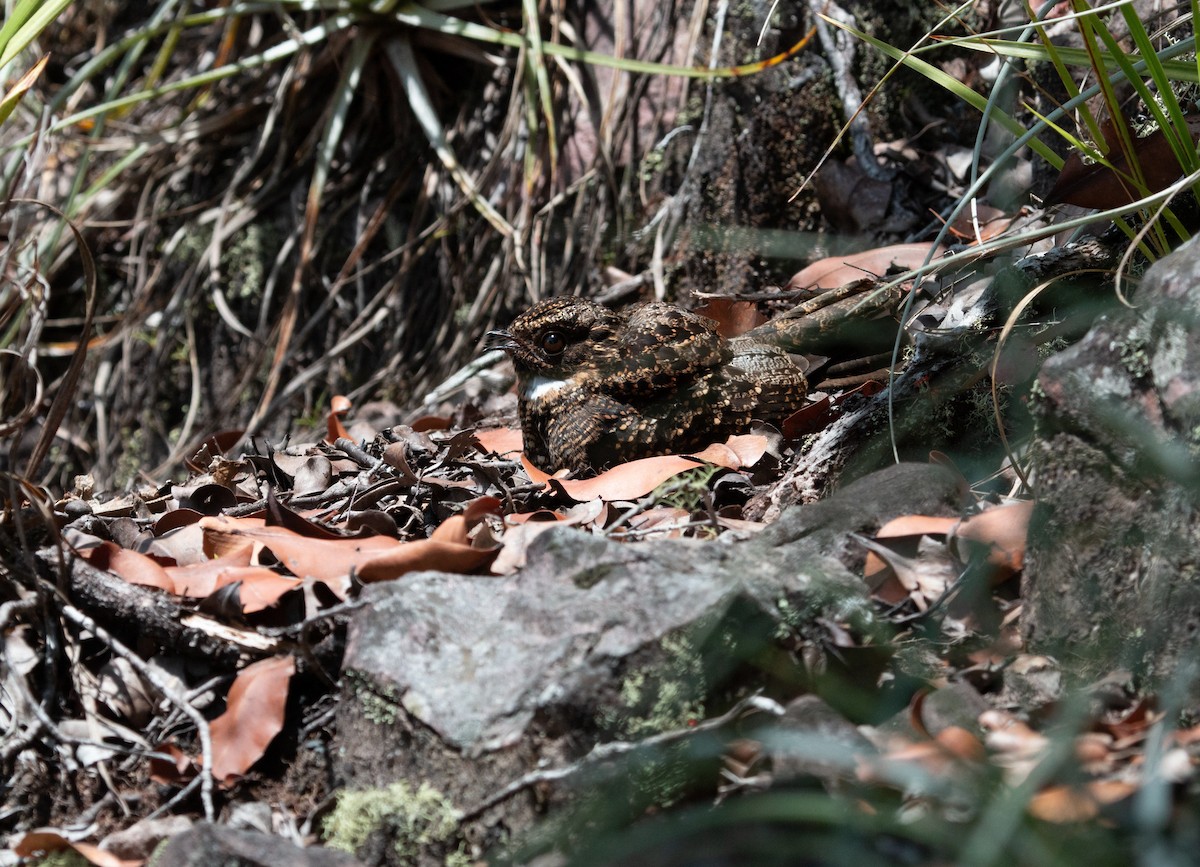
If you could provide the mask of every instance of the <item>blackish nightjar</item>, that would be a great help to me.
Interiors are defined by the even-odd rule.
[[[557,297],[538,303],[515,320],[507,331],[491,332],[489,347],[507,350],[515,367],[525,454],[533,464],[549,472],[570,469],[576,477],[591,474],[632,459],[668,453],[687,453],[747,430],[754,421],[777,422],[802,405],[808,388],[803,370],[785,350],[744,337],[726,339],[719,335],[714,321],[666,303],[652,302],[618,313],[578,297]]]

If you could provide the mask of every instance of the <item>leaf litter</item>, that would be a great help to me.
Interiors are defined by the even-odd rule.
[[[416,570],[509,574],[522,567],[528,545],[550,526],[570,526],[631,541],[652,536],[713,535],[750,524],[737,517],[737,504],[716,502],[717,482],[726,477],[747,480],[773,447],[771,437],[759,434],[736,437],[691,456],[664,456],[633,461],[589,479],[554,478],[532,467],[520,452],[520,431],[500,427],[453,435],[428,421],[423,432],[408,427],[382,431],[359,447],[346,440],[344,424],[353,407],[339,399],[330,414],[327,441],[229,457],[205,445],[208,467],[185,485],[144,491],[108,503],[71,494],[87,513],[65,528],[64,537],[84,561],[129,583],[206,606],[222,595],[221,615],[251,629],[277,629],[282,622],[315,623],[352,600],[365,582],[397,580]],[[934,616],[959,645],[978,645],[987,630],[971,610],[955,611],[952,597],[971,566],[984,570],[988,585],[1000,590],[1021,572],[1032,501],[978,505],[968,517],[902,515],[870,536],[855,536],[867,551],[863,573],[878,602],[892,611],[898,624]],[[943,775],[975,775],[988,763],[1002,768],[1015,786],[1045,757],[1051,741],[1008,711],[988,710],[978,716],[976,731],[957,725],[898,738],[862,728],[878,750],[873,758],[860,757],[859,781],[889,787],[904,766]],[[210,720],[211,774],[227,790],[249,780],[283,728],[292,680],[308,664],[290,654],[246,658],[224,691],[223,710]],[[1132,713],[1124,721],[1077,735],[1081,767],[1093,775],[1082,783],[1045,785],[1029,801],[1029,815],[1048,822],[1081,822],[1138,790],[1137,747],[1156,718]],[[108,713],[135,723],[153,713],[161,698],[131,670],[110,666],[104,675]],[[194,743],[186,739],[161,742],[150,756],[149,775],[171,788],[194,786],[200,766]],[[132,864],[48,830],[29,835],[18,844],[21,852],[71,846],[95,864]],[[1176,774],[1189,775],[1195,761],[1188,749],[1200,737],[1178,732]],[[760,758],[752,742],[739,771],[749,775]],[[690,507],[679,506],[679,491],[689,491]],[[848,653],[856,642],[848,635],[838,641]],[[304,475],[314,465],[323,488]]]
[[[143,591],[172,599],[186,628],[237,649],[237,664],[207,667],[211,683],[193,702],[206,710],[208,743],[181,730],[166,693],[114,657],[100,671],[104,712],[115,719],[107,734],[144,757],[143,773],[182,797],[207,777],[231,796],[264,783],[262,764],[276,751],[297,690],[326,695],[337,674],[337,652],[313,653],[313,647],[333,644],[365,583],[398,580],[421,570],[505,576],[523,567],[530,544],[550,527],[566,526],[635,544],[642,539],[750,535],[765,526],[744,510],[747,502],[779,483],[779,469],[795,457],[803,439],[817,434],[882,390],[878,377],[821,392],[780,427],[731,438],[693,455],[663,455],[622,464],[591,478],[554,477],[534,468],[522,455],[520,431],[508,425],[455,430],[455,419],[436,413],[382,431],[364,426],[345,396],[332,399],[323,441],[233,450],[241,432],[223,432],[206,438],[187,462],[194,475],[183,484],[152,487],[111,499],[99,498],[86,478],[58,504],[65,542],[91,567]],[[942,645],[929,682],[936,693],[956,680],[990,688],[1020,650],[1016,589],[1034,503],[987,496],[970,503],[963,516],[901,516],[870,535],[853,536],[864,550],[864,577],[880,610],[897,627],[896,647],[934,628]],[[918,724],[905,736],[859,726],[875,752],[856,755],[858,781],[920,800],[924,794],[898,782],[913,768],[952,779],[976,779],[987,767],[1001,768],[1015,786],[1048,756],[1051,742],[1017,702],[935,730]],[[1081,822],[1136,792],[1144,775],[1139,750],[1156,718],[1130,712],[1120,736],[1099,723],[1075,736],[1082,781],[1048,781],[1030,796],[1028,815],[1047,822]],[[929,246],[911,245],[820,264],[817,276],[798,275],[792,282],[861,279],[866,269],[888,270],[903,256],[914,265]],[[706,311],[731,335],[760,325],[756,303],[713,299]],[[827,656],[865,660],[881,652],[839,624],[827,623]],[[1175,779],[1192,775],[1200,736],[1177,731],[1168,760]],[[721,792],[728,794],[750,783],[764,754],[752,743]],[[53,829],[29,835],[17,844],[30,851],[77,845]],[[151,749],[122,734],[121,720],[155,731]],[[116,863],[111,855],[84,845],[76,850],[95,863]],[[1047,714],[1062,698],[1051,689],[1041,698],[1040,713]],[[174,692],[200,688],[194,675]],[[797,648],[798,656],[821,656],[810,648]],[[290,643],[302,634],[307,652]]]

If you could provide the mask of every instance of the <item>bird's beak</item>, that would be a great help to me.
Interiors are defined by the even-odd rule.
[[[499,350],[510,351],[518,348],[518,344],[509,332],[497,330],[495,331],[490,331],[486,334],[484,347],[485,351]]]

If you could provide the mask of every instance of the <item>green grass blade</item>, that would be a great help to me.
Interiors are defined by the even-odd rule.
[[[717,79],[749,74],[759,69],[760,63],[734,67],[677,66],[603,54],[557,43],[543,42],[542,49],[545,54],[587,64],[614,68],[628,72],[665,75],[701,79]],[[393,20],[415,27],[486,43],[521,48],[528,47],[528,38],[522,34],[493,28],[438,13],[418,3],[408,2],[399,6],[391,14]]]
[[[410,40],[402,35],[387,43],[387,52],[394,68],[401,79],[410,106],[427,139],[443,164],[475,208],[491,225],[507,237],[514,236],[515,230],[479,192],[475,184],[459,162],[446,136],[446,128],[437,115],[420,74]]]
[[[32,42],[39,34],[65,10],[72,0],[26,0],[17,5],[12,16],[0,30],[0,39],[4,47],[0,51],[0,68],[4,67]],[[10,25],[16,25],[12,32],[8,32]]]
[[[52,131],[59,131],[75,125],[82,121],[167,94],[190,89],[213,83],[254,68],[268,65],[294,55],[304,48],[322,41],[356,23],[356,16],[343,14],[331,18],[297,35],[256,55],[239,59],[235,62],[156,87],[142,90],[84,109],[60,120],[51,127]]]
[[[981,112],[986,109],[987,99],[937,67],[915,56],[866,33],[826,16],[820,16],[832,26],[842,28],[852,35],[871,45],[889,57],[902,63],[943,88]],[[1019,136],[1027,132],[1026,128],[1001,109],[993,107],[990,115],[1007,130]],[[1046,145],[1036,139],[1030,139],[1029,146],[1051,165],[1059,169],[1063,160]]]
[[[1079,89],[1069,71],[1060,51],[1051,41],[1043,24],[1037,23],[1034,29],[1060,81],[1066,90],[1069,100],[1078,97]],[[1078,109],[1094,141],[1102,141],[1103,137],[1098,123],[1088,105],[1085,101]],[[1031,5],[1027,1],[1026,10],[1030,17],[1031,21],[1036,21],[1036,15]]]
[[[1149,35],[1134,10],[1126,6],[1121,9],[1130,32],[1142,56],[1148,59],[1147,72],[1154,84],[1160,99],[1155,99],[1143,83],[1140,76],[1132,75],[1131,70],[1127,73],[1162,130],[1185,173],[1189,173],[1198,166],[1197,156],[1183,111],[1162,65],[1148,60],[1155,53]]]
[[[528,42],[527,64],[533,73],[542,113],[546,124],[549,146],[551,175],[555,172],[557,164],[557,140],[554,120],[553,97],[546,65],[546,60],[541,36],[537,0],[522,0],[522,9],[526,35]]]
[[[347,117],[365,67],[377,36],[371,31],[365,31],[350,42],[350,51],[341,72],[317,150],[314,170],[310,184],[306,207],[306,220],[310,225],[309,232],[314,230],[323,194],[334,158],[342,139]]]
[[[1008,57],[1036,62],[1051,62],[1052,60],[1044,46],[1013,41],[974,37],[959,37],[947,39],[939,39],[935,45],[927,47],[916,53],[925,53],[934,49],[955,46],[992,55],[997,54]],[[1168,80],[1200,84],[1200,71],[1195,63],[1189,60],[1172,60],[1176,55],[1194,52],[1195,40],[1193,36],[1165,48],[1155,54]],[[1092,66],[1086,49],[1054,46],[1054,52],[1069,66]],[[1146,58],[1138,54],[1123,55],[1137,68],[1145,69]],[[1105,50],[1100,55],[1105,61],[1106,68],[1117,63]]]

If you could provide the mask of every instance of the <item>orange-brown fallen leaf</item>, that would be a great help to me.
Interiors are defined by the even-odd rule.
[[[906,540],[911,542],[914,550],[921,536],[947,536],[959,522],[958,518],[932,516],[908,515],[898,517],[884,524],[876,533],[874,538],[878,540],[886,540],[890,543],[898,543]],[[885,563],[874,553],[868,552],[863,574],[869,579],[887,567]]]
[[[1130,164],[1122,150],[1113,119],[1105,119],[1101,127],[1110,167],[1098,162],[1085,162],[1079,151],[1072,151],[1068,156],[1052,189],[1045,199],[1046,204],[1069,203],[1085,208],[1109,209],[1130,204],[1141,196],[1132,182]],[[1163,131],[1159,129],[1145,137],[1132,139],[1133,156],[1141,171],[1147,192],[1154,193],[1163,190],[1182,176],[1183,170]],[[1200,114],[1185,117],[1187,139],[1193,139],[1200,130]]]
[[[205,598],[220,589],[236,582],[240,582],[239,595],[242,611],[248,615],[272,606],[284,593],[301,585],[300,579],[282,575],[266,567],[250,565],[250,548],[243,548],[224,557],[188,566],[166,567],[165,571],[174,584],[174,592],[178,595],[194,598]]]
[[[1028,810],[1031,815],[1041,820],[1060,824],[1080,822],[1090,820],[1097,815],[1101,807],[1122,800],[1138,790],[1134,784],[1126,782],[1097,780],[1078,786],[1056,785],[1043,790],[1034,795],[1029,802]]]
[[[886,246],[850,255],[829,257],[810,264],[794,275],[787,284],[787,289],[835,289],[865,277],[874,277],[886,274],[893,266],[906,270],[914,269],[920,266],[931,253],[930,245],[926,243],[913,243]],[[939,246],[932,249],[932,259],[938,259],[945,249]]]
[[[675,475],[696,468],[705,462],[731,469],[752,465],[766,452],[767,439],[761,435],[750,434],[730,437],[726,443],[712,445],[692,456],[668,455],[646,458],[627,462],[589,479],[558,479],[533,466],[522,454],[521,461],[530,479],[536,483],[550,484],[571,498],[580,502],[599,498],[603,500],[631,500],[644,496]]]
[[[950,227],[950,232],[956,237],[969,244],[978,244],[992,239],[1002,234],[1012,225],[1016,218],[997,208],[981,203],[973,202],[973,208],[965,210]]]
[[[475,437],[485,453],[493,453],[501,457],[512,458],[523,450],[523,439],[521,430],[512,428],[495,428],[475,431]]]
[[[327,432],[326,441],[332,445],[340,437],[350,439],[350,435],[342,423],[342,418],[352,409],[352,402],[345,395],[335,395],[331,401],[330,411],[327,416]]]
[[[922,610],[925,604],[940,595],[953,575],[947,564],[939,560],[922,563],[919,556],[922,537],[945,537],[959,521],[955,518],[912,515],[895,518],[881,527],[873,540],[862,541],[868,550],[864,568],[864,579],[877,597],[890,604],[896,604],[910,595]]]
[[[223,516],[204,518],[201,524],[206,533],[211,533],[214,537],[227,536],[240,540],[257,543],[270,550],[286,568],[299,578],[309,577],[325,581],[335,581],[344,577],[355,567],[376,553],[392,549],[402,543],[390,537],[376,536],[340,539],[321,539],[308,537],[286,528],[275,526],[247,526]]]
[[[149,778],[162,785],[177,786],[181,787],[196,776],[197,768],[195,761],[173,742],[157,746],[149,761]]]
[[[70,849],[82,856],[88,863],[97,867],[140,867],[145,863],[144,859],[128,860],[122,859],[111,852],[102,849],[94,844],[70,841],[55,829],[40,829],[26,833],[13,847],[13,852],[25,858],[32,857],[39,853],[49,853]]]
[[[103,541],[99,545],[80,551],[81,555],[95,568],[114,573],[129,583],[157,588],[174,593],[174,583],[161,564],[151,557],[121,547],[110,541]]]
[[[987,561],[998,570],[994,579],[997,584],[1023,569],[1028,529],[1034,506],[1033,501],[1023,501],[993,507],[962,521],[953,532],[953,538],[984,548],[987,552]],[[969,559],[969,552],[959,551],[964,560]]]
[[[294,659],[290,656],[278,656],[255,662],[239,672],[228,694],[225,711],[210,724],[213,753],[213,775],[223,786],[230,786],[246,773],[262,756],[269,744],[282,728],[289,683],[295,669]]]
[[[781,431],[787,439],[796,439],[820,431],[827,427],[839,416],[846,401],[853,396],[860,395],[866,397],[872,396],[883,390],[884,384],[873,380],[869,380],[834,397],[824,394],[808,403],[783,420],[780,426]]]
[[[483,515],[499,510],[499,501],[492,497],[481,497],[468,506],[464,513],[446,520],[427,539],[404,542],[386,536],[372,536],[357,538],[312,538],[283,527],[255,525],[223,516],[201,520],[202,529],[214,536],[213,549],[236,547],[228,540],[218,541],[216,537],[231,537],[263,545],[290,571],[299,578],[314,578],[328,585],[343,599],[351,570],[364,582],[389,580],[411,571],[430,569],[455,572],[473,572],[487,565],[499,546],[477,547],[469,538],[469,530]]]
[[[697,314],[708,317],[717,323],[717,330],[720,335],[728,339],[745,333],[767,321],[767,317],[762,314],[756,303],[725,297],[713,297],[694,310]]]

